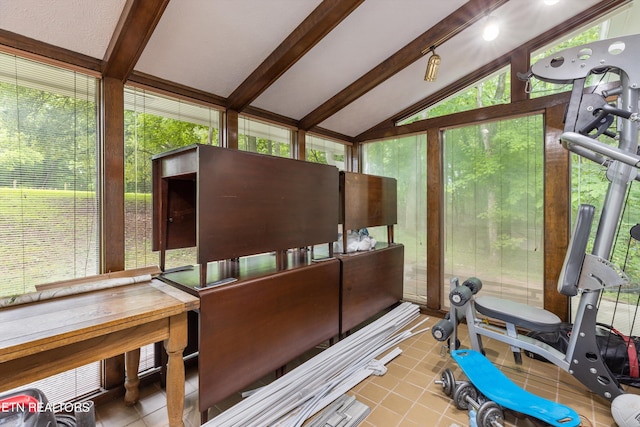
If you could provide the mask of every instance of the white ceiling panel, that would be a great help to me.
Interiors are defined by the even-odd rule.
[[[484,25],[484,20],[478,22],[437,49],[437,53],[442,57],[436,82],[424,82],[424,74],[429,54],[378,86],[348,106],[322,122],[319,126],[350,136],[355,136],[443,88],[460,78],[551,28],[561,23],[568,16],[574,15],[596,3],[596,0],[562,0],[561,4],[546,6],[542,1],[534,2],[530,0],[511,0],[493,14],[501,24],[500,36],[492,42],[485,42],[481,36]]]
[[[43,2],[42,0],[0,0],[0,28],[40,41],[99,59],[103,58],[123,9],[126,0],[104,0],[98,1],[76,0],[59,0]]]
[[[421,0],[366,0],[339,25],[279,79],[251,105],[296,119],[300,119],[319,105],[360,77],[410,42],[465,3],[465,0],[453,0],[445,2],[433,2]],[[282,96],[285,92],[293,96]]]
[[[317,6],[321,0],[171,0],[159,23],[136,66],[136,70],[227,98],[233,91]]]

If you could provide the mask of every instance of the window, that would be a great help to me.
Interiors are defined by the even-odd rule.
[[[332,165],[341,170],[345,170],[345,153],[346,149],[345,145],[315,136],[306,135],[306,160],[310,162]]]
[[[238,118],[238,146],[240,150],[281,157],[292,158],[291,149],[292,133],[290,129],[259,121],[246,117],[242,116]]]
[[[210,108],[163,96],[145,90],[126,86],[125,91],[125,264],[127,269],[159,264],[159,252],[152,252],[152,206],[151,202],[152,184],[151,159],[153,155],[196,143],[200,144],[219,145],[219,134],[220,112]],[[186,248],[166,251],[166,267],[171,268],[195,263],[196,255],[196,248]],[[141,348],[139,370],[143,371],[154,367],[155,359],[154,344]]]
[[[469,87],[417,113],[412,116],[397,123],[398,126],[408,124],[417,121],[475,109],[500,104],[505,104],[510,102],[510,70],[508,66],[501,70]]]
[[[631,4],[613,11],[596,23],[591,23],[588,27],[579,29],[566,37],[532,53],[531,58],[531,64],[558,51],[596,41],[614,38],[619,36],[637,34],[637,8],[636,4]],[[532,98],[563,92],[571,90],[571,85],[561,85],[543,82],[532,78],[530,90]],[[593,86],[599,83],[617,80],[617,76],[611,73],[604,75],[593,75],[588,78],[585,87]]]
[[[630,280],[630,284],[620,287],[605,288],[601,294],[597,321],[608,325],[612,325],[623,333],[629,335],[638,335],[638,330],[632,330],[637,314],[637,307],[640,300],[640,289],[638,282],[640,275],[640,242],[631,236],[631,229],[640,222],[640,190],[639,183],[634,180],[631,184],[625,200],[621,220],[616,230],[610,261],[617,267],[625,271]],[[609,183],[606,175],[607,171],[605,167],[575,154],[571,154],[572,170],[572,186],[571,190],[572,200],[572,213],[575,219],[579,204],[589,204],[595,206],[595,216],[591,231],[590,241],[586,252],[591,252]],[[571,306],[574,317],[578,305],[576,300]],[[617,142],[607,139],[612,145],[617,146]]]
[[[418,303],[426,303],[426,198],[427,170],[426,150],[427,144],[426,135],[422,134],[401,138],[374,142],[362,145],[363,160],[363,172],[369,174],[395,178],[397,182],[398,197],[397,201],[398,209],[398,224],[394,226],[394,239],[405,246],[404,253],[405,264],[404,273],[404,299]],[[377,240],[383,240],[386,236],[386,227],[377,227],[368,231]]]
[[[0,292],[1,297],[34,291],[37,284],[98,274],[98,206],[96,161],[98,148],[96,97],[98,81],[93,77],[0,52],[0,232],[2,239],[0,246],[0,269],[4,272]],[[93,363],[81,368],[65,372],[27,386],[39,387],[51,402],[61,402],[98,389],[100,385],[100,363]]]
[[[0,268],[5,273],[0,289],[0,297],[34,291],[37,284],[93,275],[98,273],[98,227],[96,181],[97,126],[96,121],[96,78],[0,53],[0,229],[3,239],[0,249]]]
[[[152,211],[151,198],[152,188],[151,159],[153,155],[196,143],[214,145],[219,145],[219,134],[220,112],[214,109],[159,95],[155,93],[127,86],[125,90],[125,263],[127,269],[159,264],[159,253],[152,251]],[[171,268],[195,263],[195,248],[171,250],[166,253],[166,267]]]
[[[445,191],[444,238],[445,242],[444,259],[445,278],[443,295],[448,295],[450,277],[456,276],[463,280],[474,275],[483,281],[483,293],[504,296],[537,307],[543,307],[543,119],[540,114],[526,117],[452,129],[444,132],[443,154]]]

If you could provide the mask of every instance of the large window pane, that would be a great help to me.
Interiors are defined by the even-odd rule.
[[[125,91],[125,260],[127,269],[159,264],[159,252],[152,252],[152,214],[151,195],[152,189],[151,160],[152,156],[169,150],[197,143],[204,144],[219,145],[219,129],[220,113],[214,109],[163,96],[140,89],[127,87]],[[166,267],[171,268],[195,263],[195,248],[166,251]]]
[[[291,158],[291,149],[292,133],[290,129],[242,116],[238,120],[238,147],[240,150],[253,152],[280,157]]]
[[[0,269],[5,273],[0,288],[0,297],[34,291],[37,284],[93,275],[98,272],[98,236],[96,178],[96,78],[0,53],[0,233],[2,237],[0,248]]]
[[[474,275],[483,281],[483,294],[502,296],[538,307],[543,307],[543,121],[541,115],[487,123],[444,131],[445,232],[445,277],[443,295],[448,295],[449,279],[455,275],[463,280]]]
[[[505,104],[510,102],[511,93],[510,86],[510,70],[508,66],[447,98],[397,123],[398,126],[411,123],[417,121],[475,109],[500,104]]]
[[[307,135],[306,140],[306,161],[336,166],[340,170],[345,170],[345,162],[346,154],[345,145],[319,137]]]
[[[640,222],[640,189],[634,180],[631,185],[627,196],[620,223],[615,235],[610,262],[619,268],[623,269],[630,279],[630,284],[620,287],[605,288],[601,294],[597,321],[608,325],[612,325],[624,334],[636,336],[640,334],[640,324],[637,320],[638,316],[637,308],[640,302],[640,242],[631,236],[631,229]],[[591,252],[599,220],[603,207],[609,181],[606,177],[606,168],[582,157],[572,153],[572,213],[575,219],[579,204],[589,204],[595,206],[595,216],[588,245],[587,252]],[[573,297],[571,306],[573,317],[578,306],[577,297]],[[610,138],[611,145],[618,146]]]
[[[35,291],[35,285],[98,274],[98,210],[96,156],[98,144],[96,98],[98,80],[93,77],[24,59],[0,52],[0,236],[0,270],[4,273],[0,287],[0,297]],[[41,389],[50,401],[59,403],[96,390],[100,387],[100,363],[96,362],[23,386]]]
[[[363,155],[363,171],[368,174],[391,177],[397,179],[398,199],[398,223],[394,228],[394,238],[397,243],[402,243],[405,247],[404,255],[405,259],[404,278],[404,299],[422,304],[426,303],[426,185],[427,178],[426,167],[426,135],[422,134],[400,138],[370,143],[362,145]],[[386,227],[377,227],[369,231],[372,236],[378,240],[386,240]]]

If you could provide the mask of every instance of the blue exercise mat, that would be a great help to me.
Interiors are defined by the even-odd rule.
[[[490,361],[478,351],[472,350],[455,350],[450,353],[466,376],[479,392],[502,407],[531,416],[557,427],[576,427],[580,425],[579,415],[571,408],[553,401],[548,400],[524,390],[513,382],[505,375]]]

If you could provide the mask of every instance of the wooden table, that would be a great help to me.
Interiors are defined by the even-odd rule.
[[[198,374],[199,378],[199,406],[202,423],[206,422],[208,409],[231,395],[254,383],[270,372],[274,372],[313,347],[338,335],[339,327],[340,265],[336,258],[312,261],[308,251],[295,251],[287,254],[286,268],[278,269],[276,256],[267,254],[209,264],[207,282],[211,285],[199,290],[200,274],[198,267],[191,270],[177,271],[163,274],[160,279],[201,298],[198,318],[199,340]],[[213,285],[226,279],[234,279],[228,283]]]
[[[163,341],[168,354],[166,395],[170,427],[183,427],[184,391],[185,374],[182,353],[187,341],[187,311],[197,309],[200,301],[195,297],[157,280],[106,289],[0,309],[0,392],[7,390],[100,360],[126,353],[127,375],[125,401],[131,403],[137,400],[139,348],[147,344]]]

